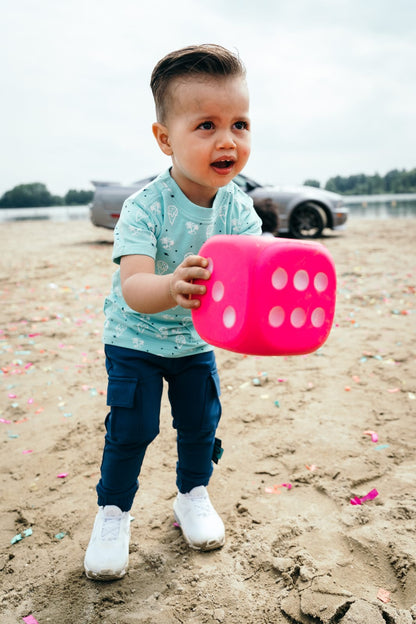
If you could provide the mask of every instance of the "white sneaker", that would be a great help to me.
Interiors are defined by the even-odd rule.
[[[174,502],[174,514],[177,522],[182,530],[184,538],[192,548],[199,550],[207,551],[222,547],[225,541],[225,531],[223,522],[211,504],[208,493],[205,486],[197,486],[188,493],[183,494],[179,492]]]
[[[130,523],[130,512],[122,512],[118,506],[109,505],[100,508],[96,516],[89,544],[84,559],[84,565],[86,576],[91,579],[106,581],[122,578],[126,573],[128,565],[129,553]]]

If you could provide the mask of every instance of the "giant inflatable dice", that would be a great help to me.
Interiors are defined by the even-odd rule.
[[[321,244],[316,242],[243,235],[218,235],[209,239],[202,247],[199,254],[209,259],[210,279],[197,281],[207,286],[207,293],[199,297],[201,304],[199,308],[192,311],[194,326],[201,337],[212,345],[240,353],[259,355],[295,355],[309,353],[319,348],[329,335],[335,311],[336,279],[334,264],[328,250]]]

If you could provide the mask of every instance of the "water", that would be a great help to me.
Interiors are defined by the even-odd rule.
[[[11,221],[42,220],[47,220],[64,222],[74,220],[89,219],[89,205],[84,205],[82,206],[63,206],[49,207],[27,208],[12,208],[0,209],[0,222]]]
[[[349,218],[381,218],[381,219],[402,217],[416,217],[416,193],[412,194],[380,195],[344,196],[344,201],[349,210]],[[56,221],[89,220],[89,205],[81,206],[66,206],[31,208],[20,208],[0,209],[0,222],[26,220],[47,220]]]
[[[349,218],[370,218],[368,219],[379,218],[416,217],[416,194],[396,194],[394,195],[380,195],[344,196],[344,201],[349,210]]]

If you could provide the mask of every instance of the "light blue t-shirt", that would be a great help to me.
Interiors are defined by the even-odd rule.
[[[138,254],[152,257],[155,261],[155,272],[162,275],[172,273],[187,255],[198,254],[203,243],[210,237],[217,234],[261,234],[261,221],[254,209],[252,200],[233,182],[219,189],[211,209],[194,204],[186,197],[167,170],[145,187],[128,198],[124,203],[122,211],[114,232],[113,261],[119,265],[121,256]],[[142,314],[131,309],[123,299],[119,270],[114,274],[111,293],[105,300],[104,309],[106,318],[103,337],[104,343],[142,351],[165,357],[181,357],[212,350],[211,346],[201,339],[194,328],[190,311],[179,306],[154,314]]]

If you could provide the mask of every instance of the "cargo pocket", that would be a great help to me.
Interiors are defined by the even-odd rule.
[[[111,410],[107,416],[105,423],[108,437],[114,442],[124,444],[128,444],[132,443],[137,439],[138,433],[137,411],[134,407],[135,403],[135,398],[138,380],[133,378],[119,378],[109,377],[107,393],[107,405],[111,407]]]
[[[221,396],[219,373],[215,372],[209,375],[206,385],[205,408],[202,426],[202,430],[207,431],[211,431],[216,430],[221,416],[222,410],[219,397]]]
[[[107,405],[114,407],[132,408],[134,404],[135,393],[137,385],[137,379],[131,378],[114,378],[110,377],[108,382],[107,397]]]
[[[220,384],[218,374],[215,369],[201,371],[201,367],[195,367],[183,374],[169,381],[169,389],[168,394],[172,409],[173,423],[174,428],[183,432],[210,432],[215,431],[221,415],[220,392]]]

